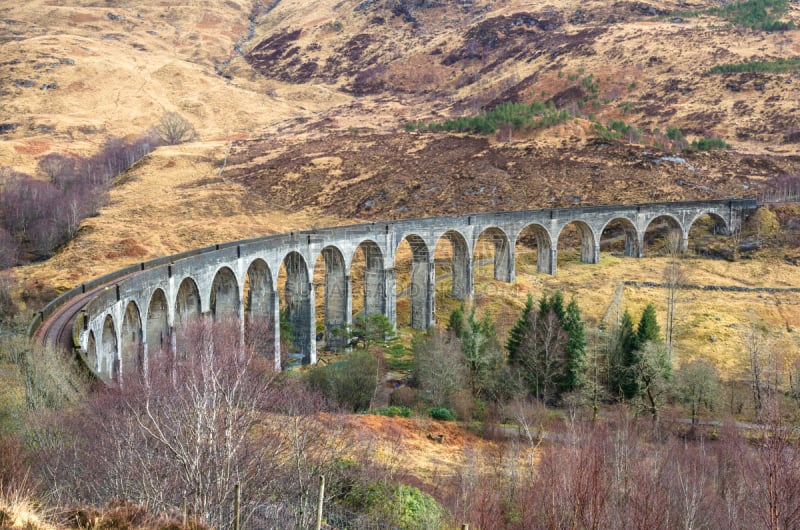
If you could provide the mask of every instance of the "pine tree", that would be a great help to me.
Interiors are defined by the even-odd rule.
[[[516,322],[510,331],[506,346],[509,356],[509,362],[513,363],[519,359],[520,347],[530,327],[528,316],[533,309],[534,301],[532,295],[528,294],[527,300],[520,317]]]
[[[529,312],[527,318],[528,324],[516,355],[512,362],[520,367],[522,374],[528,385],[531,395],[548,403],[556,403],[560,395],[566,369],[566,356],[564,350],[568,337],[551,306],[547,296],[543,295],[539,302],[539,310]]]
[[[632,318],[627,309],[623,315],[619,330],[615,355],[615,366],[611,367],[614,375],[612,382],[612,391],[617,392],[621,391],[622,395],[625,399],[631,399],[640,393],[633,367],[639,364],[638,347],[638,336],[634,331]]]
[[[471,380],[471,390],[475,396],[485,396],[493,394],[495,389],[499,385],[497,374],[503,363],[502,349],[497,342],[495,329],[491,316],[487,311],[482,320],[477,320],[474,305],[464,325],[461,337],[462,350],[470,368]]]
[[[447,327],[447,330],[451,332],[455,337],[460,338],[464,330],[464,309],[463,305],[452,310],[449,316]]]
[[[566,312],[564,306],[564,300],[562,292],[560,290],[556,290],[551,296],[548,303],[550,308],[555,314],[559,321],[559,322],[563,323],[564,321]]]
[[[543,295],[538,301],[536,312],[533,312],[533,299],[529,296],[522,316],[511,331],[507,345],[509,352],[509,363],[520,366],[529,385],[532,394],[547,401],[556,401],[561,393],[575,390],[581,387],[585,373],[585,332],[577,301],[573,298],[565,308],[562,291],[557,291],[550,295]]]
[[[636,333],[638,342],[637,349],[642,349],[647,342],[660,342],[660,329],[657,320],[655,308],[652,304],[648,304],[645,308],[638,324]]]
[[[482,333],[481,322],[477,321],[475,317],[475,306],[473,306],[467,319],[466,323],[462,323],[462,329],[459,338],[462,343],[462,350],[469,365],[472,374],[478,371],[488,338]]]
[[[566,362],[566,371],[562,387],[563,391],[570,391],[578,389],[583,386],[586,365],[586,356],[585,331],[579,308],[576,299],[573,297],[567,306],[561,321],[562,326],[567,334],[568,340],[565,346]]]
[[[498,344],[495,327],[490,314],[487,312],[481,320],[476,319],[476,307],[472,306],[469,314],[465,316],[463,305],[450,312],[447,328],[452,339],[456,339],[469,369],[471,390],[474,395],[479,396],[492,395],[500,384],[497,374],[503,365],[502,347]]]

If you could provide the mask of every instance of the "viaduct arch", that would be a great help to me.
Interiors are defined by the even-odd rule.
[[[435,323],[435,250],[441,239],[450,242],[453,298],[466,299],[474,294],[475,251],[479,238],[488,238],[494,250],[494,279],[515,282],[515,244],[524,231],[535,238],[538,249],[537,271],[556,275],[559,237],[568,224],[577,228],[583,263],[598,263],[600,255],[600,238],[611,222],[624,230],[626,256],[643,257],[645,249],[645,232],[655,219],[666,217],[680,230],[682,249],[687,249],[690,228],[701,216],[710,215],[723,232],[737,230],[747,213],[756,208],[756,200],[732,200],[587,207],[492,213],[381,222],[288,233],[215,245],[135,265],[81,285],[60,296],[35,315],[28,334],[42,342],[59,326],[72,332],[72,345],[80,351],[90,368],[104,380],[123,380],[129,371],[146,369],[148,357],[180,349],[179,332],[191,318],[201,315],[236,315],[243,321],[242,333],[248,333],[249,323],[260,318],[271,330],[268,343],[259,346],[280,368],[280,335],[281,307],[291,325],[293,342],[304,363],[317,363],[317,338],[333,349],[345,346],[332,330],[352,324],[353,296],[352,266],[357,252],[362,254],[365,268],[357,296],[365,314],[383,314],[396,326],[396,259],[399,246],[405,240],[411,247],[410,291],[412,328],[423,329]],[[313,271],[319,259],[324,263],[324,332],[318,334]],[[60,306],[74,308],[68,321],[55,322]],[[284,292],[279,292],[279,272],[284,274]]]

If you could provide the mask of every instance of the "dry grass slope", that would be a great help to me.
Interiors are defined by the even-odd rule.
[[[108,135],[136,135],[156,123],[165,112],[178,111],[196,125],[198,141],[155,151],[118,181],[101,215],[85,220],[77,237],[50,260],[17,271],[27,285],[63,289],[130,263],[203,245],[281,231],[360,220],[487,210],[757,195],[773,176],[800,172],[796,135],[798,83],[796,72],[708,74],[716,64],[800,56],[798,30],[770,33],[733,26],[709,14],[675,20],[667,13],[712,7],[709,1],[659,3],[558,0],[545,6],[522,1],[450,3],[404,12],[381,2],[278,2],[271,10],[243,1],[140,2],[136,4],[36,0],[0,6],[0,165],[35,174],[38,157],[50,152],[93,154]],[[754,308],[762,320],[781,329],[797,328],[798,311],[792,296],[710,295],[687,292],[680,326],[687,358],[704,351],[734,370],[732,341]],[[529,290],[560,288],[579,297],[590,319],[600,319],[621,280],[659,281],[663,262],[605,257],[597,268],[566,261],[556,279],[524,272],[515,286],[481,282],[500,296],[479,298],[506,327]],[[469,115],[500,101],[551,100],[576,117],[548,129],[489,137],[403,132],[402,123]],[[646,130],[680,127],[690,139],[714,134],[734,145],[734,151],[687,154],[684,162],[662,160],[669,151],[649,144],[649,135],[626,142],[592,140],[592,123],[618,119]],[[691,260],[697,283],[796,285],[797,267],[774,257],[746,263]],[[624,301],[633,311],[664,296],[656,289],[625,288]],[[800,14],[794,6],[783,18],[800,22]]]

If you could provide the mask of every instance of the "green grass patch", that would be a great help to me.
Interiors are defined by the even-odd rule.
[[[546,103],[535,101],[531,104],[507,102],[500,104],[489,110],[484,111],[475,116],[455,118],[438,123],[434,122],[428,123],[421,121],[405,123],[404,128],[408,131],[451,132],[463,132],[479,134],[494,134],[500,127],[509,126],[516,130],[532,130],[550,127],[566,121],[570,116],[568,110],[558,110],[552,102]]]
[[[395,417],[410,418],[412,415],[412,411],[409,407],[401,406],[386,406],[369,411],[371,414],[384,416],[389,417]]]
[[[695,140],[691,143],[690,148],[695,150],[702,151],[707,151],[717,149],[730,149],[731,145],[719,138],[700,138],[702,139]]]
[[[789,6],[788,0],[749,0],[742,2],[733,2],[723,7],[689,11],[678,11],[668,14],[669,18],[679,17],[684,18],[696,17],[705,14],[717,16],[733,24],[745,26],[754,30],[775,31],[784,31],[794,29],[795,25],[792,21],[779,20],[787,13]]]
[[[388,369],[392,371],[409,371],[413,365],[413,360],[407,348],[402,343],[393,343],[385,347],[385,362]]]
[[[794,72],[800,69],[800,57],[795,57],[786,59],[782,58],[771,61],[749,61],[740,63],[724,64],[714,66],[707,72],[712,74],[719,73],[759,72],[778,73]]]
[[[633,125],[626,124],[624,121],[618,120],[610,120],[606,126],[598,122],[596,122],[591,125],[591,129],[595,134],[597,138],[609,140],[619,140],[626,136],[630,137],[634,140],[640,139],[642,135],[641,131]]]
[[[788,10],[789,5],[788,0],[749,0],[745,2],[735,2],[723,7],[709,10],[714,14],[734,24],[746,26],[754,30],[779,31],[791,30],[794,26],[793,22],[779,20]]]

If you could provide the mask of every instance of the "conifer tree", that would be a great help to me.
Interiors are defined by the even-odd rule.
[[[634,330],[633,321],[630,313],[626,310],[623,315],[617,334],[616,344],[610,361],[609,372],[609,383],[612,393],[620,393],[626,399],[631,399],[638,394],[638,385],[633,369],[638,363],[638,337]]]
[[[527,300],[520,317],[516,322],[510,331],[506,346],[509,356],[509,362],[513,363],[518,360],[520,347],[530,327],[530,323],[528,317],[533,309],[534,301],[532,295],[528,294]]]
[[[585,374],[586,354],[585,331],[579,308],[576,299],[573,297],[567,306],[561,321],[562,326],[567,334],[568,340],[565,346],[566,362],[566,371],[562,387],[564,391],[570,391],[582,388]]]
[[[564,350],[568,338],[563,328],[550,304],[551,300],[544,294],[539,301],[539,310],[528,312],[528,324],[513,362],[521,368],[522,375],[528,385],[531,395],[548,403],[556,403],[560,395],[566,369],[566,357]]]
[[[654,307],[652,304],[648,304],[645,308],[638,324],[636,333],[638,342],[637,349],[642,349],[647,342],[660,342],[660,328],[657,322],[656,312]]]
[[[563,323],[565,317],[566,311],[565,311],[563,294],[560,290],[556,290],[550,297],[548,303],[549,307],[555,314],[559,321]]]
[[[453,309],[450,313],[447,326],[447,330],[451,332],[454,336],[460,339],[463,332],[464,324],[464,309],[463,305]]]
[[[472,307],[469,315],[465,318],[463,306],[452,311],[448,323],[448,329],[460,342],[461,350],[469,368],[471,389],[474,395],[485,395],[493,393],[498,384],[496,375],[502,366],[502,349],[497,342],[496,333],[491,316],[487,311],[482,320],[476,319],[476,307]]]
[[[530,386],[531,393],[547,401],[557,400],[561,393],[576,390],[582,386],[585,369],[585,333],[577,301],[573,298],[565,308],[563,295],[559,290],[549,296],[544,295],[539,299],[537,311],[533,313],[533,299],[529,297],[521,318],[512,329],[508,342],[509,362],[521,367]]]

